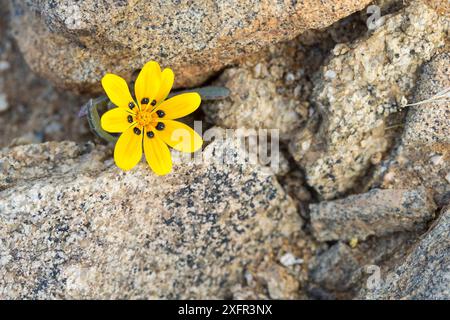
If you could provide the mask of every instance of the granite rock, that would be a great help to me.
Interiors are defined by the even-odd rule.
[[[59,141],[67,139],[78,141],[86,140],[89,131],[86,120],[77,117],[78,109],[89,98],[79,97],[67,92],[63,92],[58,90],[46,80],[37,76],[30,71],[10,33],[8,17],[8,6],[1,3],[0,8],[0,147],[53,140]]]
[[[360,298],[369,299],[407,299],[405,300],[416,299],[422,300],[425,299],[434,300],[439,299],[448,300],[450,296],[450,211],[448,208],[443,210],[441,215],[431,228],[412,249],[410,253],[402,263],[392,270],[391,276],[369,290],[364,290]]]
[[[445,0],[424,0],[425,3],[435,10],[436,10],[437,13],[444,16],[450,17],[450,5],[449,1]]]
[[[408,146],[431,145],[437,143],[450,145],[450,103],[443,98],[431,102],[409,107],[402,143]],[[445,52],[434,57],[429,63],[425,64],[420,73],[420,77],[414,90],[413,98],[411,103],[424,101],[450,88],[450,52]]]
[[[192,86],[202,82],[225,66],[250,53],[258,51],[274,43],[293,38],[305,30],[322,28],[364,7],[371,0],[354,0],[318,2],[314,0],[300,1],[286,1],[252,0],[225,2],[206,0],[196,1],[195,6],[188,0],[174,1],[82,1],[66,0],[57,2],[16,0],[12,10],[16,36],[21,50],[32,69],[57,85],[77,91],[100,91],[99,79],[107,72],[112,72],[130,79],[133,73],[151,59],[155,59],[164,65],[174,69],[178,86]]]
[[[290,137],[307,119],[309,110],[305,98],[311,92],[311,83],[305,75],[311,73],[310,69],[319,67],[322,56],[320,51],[304,46],[297,39],[274,46],[263,52],[246,59],[244,63],[234,67],[226,69],[214,83],[228,87],[231,93],[228,99],[207,103],[203,107],[207,120],[217,125],[228,128],[269,129],[279,129],[280,138],[286,142]]]
[[[237,65],[228,68],[212,83],[230,88],[231,93],[228,99],[206,103],[202,106],[208,120],[217,125],[228,128],[275,129],[279,130],[282,141],[287,142],[307,121],[311,112],[309,101],[312,89],[311,77],[319,69],[335,44],[351,41],[362,35],[366,32],[365,18],[359,11],[349,16],[334,23],[330,26],[320,30],[309,30],[292,40],[271,45],[268,49],[247,57]]]
[[[333,55],[316,76],[311,101],[317,111],[316,116],[320,121],[319,127],[309,126],[295,135],[290,144],[291,153],[299,164],[304,167],[309,185],[315,188],[323,198],[329,199],[341,196],[357,187],[360,178],[365,175],[372,164],[377,164],[392,144],[387,134],[389,116],[401,110],[403,100],[412,90],[417,79],[417,72],[422,64],[433,57],[444,44],[447,37],[448,21],[420,1],[412,1],[407,7],[394,14],[386,16],[384,24],[363,38],[348,44],[338,44],[333,50]]]
[[[111,156],[111,152],[105,147],[101,146],[96,146],[91,143],[80,144],[68,141],[62,142],[51,142],[40,144],[29,144],[17,147],[11,147],[0,149],[0,190],[8,189],[16,185],[45,178],[52,175],[63,175],[71,172],[75,174],[85,171],[99,172],[105,169],[103,163],[106,158]]]
[[[310,266],[311,271],[310,272],[311,281],[319,285],[326,290],[335,291],[344,291],[348,290],[355,285],[356,280],[360,276],[361,270],[360,266],[351,249],[348,245],[339,242],[317,257],[317,259]]]
[[[359,239],[364,240],[371,235],[381,236],[400,231],[411,231],[423,228],[434,216],[436,206],[430,193],[424,188],[419,188],[414,190],[374,189],[367,193],[349,196],[347,198],[331,201],[324,201],[317,204],[310,204],[311,225],[315,238],[320,241],[343,240]]]
[[[379,237],[370,237],[365,242],[351,243],[345,243],[340,241],[323,250],[311,260],[308,267],[310,276],[307,291],[310,298],[317,299],[351,299],[358,295],[361,290],[371,286],[374,277],[378,276],[381,268],[385,269],[392,265],[404,261],[406,254],[405,248],[411,247],[420,235],[418,232],[400,232],[391,235]]]
[[[280,186],[273,175],[258,166],[239,162],[226,164],[217,162],[217,153],[224,152],[232,158],[239,159],[239,153],[232,144],[210,143],[204,151],[204,160],[199,163],[192,161],[175,165],[173,174],[163,177],[156,177],[143,162],[130,172],[123,172],[114,166],[108,148],[64,142],[14,147],[1,152],[1,181],[9,180],[0,193],[0,299],[121,298],[239,298],[245,291],[249,296],[277,298],[298,298],[301,294],[301,283],[306,277],[306,270],[300,265],[285,267],[278,260],[287,253],[307,260],[309,249],[301,230],[302,222],[293,202]]]
[[[441,206],[446,205],[450,199],[450,102],[440,101],[429,102],[409,107],[403,133],[398,147],[393,152],[393,156],[381,166],[375,177],[381,177],[379,184],[385,188],[414,188],[418,186],[425,186],[433,191],[436,202]],[[420,77],[410,103],[416,103],[427,100],[446,89],[450,88],[450,54],[446,52],[436,56],[422,68]]]

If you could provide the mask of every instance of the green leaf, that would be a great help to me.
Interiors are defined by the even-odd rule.
[[[116,142],[118,138],[112,135],[105,131],[101,128],[100,119],[97,108],[100,107],[104,108],[108,105],[109,101],[108,97],[103,96],[95,99],[90,99],[86,105],[87,111],[87,117],[90,128],[97,136],[109,142]]]
[[[169,98],[183,93],[194,92],[196,92],[200,94],[202,101],[218,100],[227,98],[230,94],[230,90],[228,88],[220,86],[204,86],[206,87],[201,87],[197,88],[178,91],[175,91],[170,94],[169,93]]]

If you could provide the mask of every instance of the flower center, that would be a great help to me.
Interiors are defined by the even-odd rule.
[[[146,109],[138,111],[135,117],[135,121],[137,122],[138,126],[145,127],[149,125],[151,125],[155,126],[157,122],[156,118],[156,114],[151,114],[151,110],[144,110]]]

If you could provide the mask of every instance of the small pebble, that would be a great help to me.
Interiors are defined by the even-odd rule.
[[[8,61],[0,61],[0,72],[3,71],[8,70],[10,67],[10,65]]]
[[[8,103],[6,95],[2,93],[0,93],[0,112],[3,112],[7,110],[9,106]]]
[[[324,77],[328,79],[332,79],[336,78],[336,72],[332,70],[329,70],[325,72]]]
[[[280,263],[286,267],[299,264],[301,264],[305,261],[303,259],[297,258],[291,253],[285,253],[280,259]]]
[[[436,166],[442,165],[444,162],[444,156],[442,155],[435,155],[430,158],[431,163]]]

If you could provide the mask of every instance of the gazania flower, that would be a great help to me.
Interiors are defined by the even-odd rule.
[[[166,100],[174,81],[174,75],[171,69],[166,68],[161,72],[158,62],[150,61],[142,69],[135,82],[135,101],[131,95],[126,82],[123,78],[113,74],[106,74],[102,80],[102,85],[108,97],[117,107],[104,113],[101,119],[101,126],[106,131],[121,134],[115,146],[114,159],[117,166],[123,170],[130,170],[140,161],[144,152],[147,161],[152,170],[159,175],[169,174],[172,168],[172,161],[169,146],[182,152],[195,152],[202,146],[203,140],[195,131],[185,124],[174,120],[185,116],[196,110],[202,102],[199,93],[186,93],[178,95]]]

